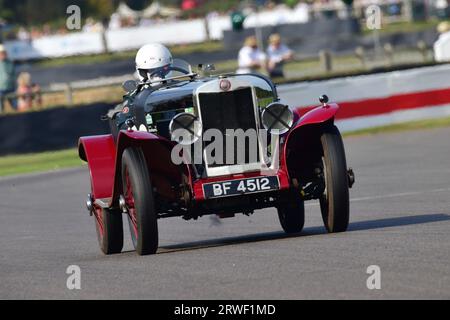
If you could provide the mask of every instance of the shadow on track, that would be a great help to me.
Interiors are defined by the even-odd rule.
[[[217,239],[198,241],[160,247],[158,254],[170,253],[175,252],[202,249],[223,246],[232,245],[255,242],[278,240],[325,234],[327,233],[324,227],[311,227],[309,228],[305,228],[301,233],[288,235],[281,231],[279,232],[272,232],[234,237],[229,237]],[[425,215],[406,216],[400,217],[372,220],[355,222],[349,224],[348,232],[396,227],[445,221],[450,220],[450,215],[446,214],[427,214]]]
[[[363,221],[358,222],[350,223],[348,231],[356,231],[387,228],[421,224],[450,220],[450,215],[446,214],[426,214],[424,215],[406,216],[402,217],[388,218],[375,220]]]

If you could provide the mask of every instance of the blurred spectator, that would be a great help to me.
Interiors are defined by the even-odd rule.
[[[442,35],[443,35],[447,34],[450,30],[450,22],[446,21],[442,22],[437,26],[437,31]]]
[[[245,14],[242,11],[238,10],[233,10],[230,15],[232,27],[232,30],[236,31],[240,31],[243,30],[243,25],[246,18]]]
[[[103,31],[103,24],[100,22],[94,20],[94,19],[90,17],[88,18],[87,18],[85,23],[83,27],[83,31],[86,32],[99,32]]]
[[[66,34],[68,33],[68,29],[65,27],[61,27],[57,30],[57,34],[62,35]]]
[[[43,25],[42,30],[43,35],[46,36],[52,35],[53,33],[51,26],[47,23]]]
[[[15,88],[15,67],[13,63],[8,59],[6,50],[4,46],[0,44],[0,111],[4,110],[3,109],[3,103],[5,99],[5,95],[14,92]],[[12,107],[15,108],[15,104],[14,101],[10,100]]]
[[[239,74],[256,72],[262,68],[266,67],[266,55],[259,49],[257,44],[257,40],[255,36],[250,36],[245,40],[244,47],[239,51],[238,62],[239,69],[237,71]]]
[[[20,27],[17,33],[17,39],[20,40],[25,41],[29,41],[31,40],[31,36],[29,32],[23,27]]]
[[[282,44],[280,34],[272,34],[269,38],[269,46],[267,50],[268,60],[268,70],[270,77],[274,78],[275,77],[284,77],[283,66],[285,62],[292,60],[294,55],[292,50],[291,50],[284,44]]]
[[[437,30],[440,34],[440,35],[437,41],[435,42],[434,47],[434,51],[435,59],[437,62],[441,62],[450,61],[450,22],[442,22],[438,25]]]
[[[195,9],[198,5],[197,1],[195,0],[183,0],[181,6],[182,10],[186,10],[184,11]]]
[[[300,4],[299,2],[295,8],[294,7],[295,14],[297,18],[300,23],[307,23],[310,19],[310,6],[308,3],[300,2]]]
[[[145,27],[150,26],[155,23],[154,22],[152,19],[146,18],[142,18],[141,20],[140,18],[139,25],[141,27]]]
[[[137,19],[135,17],[131,16],[127,17],[123,17],[121,21],[122,27],[133,27],[137,25]]]
[[[39,107],[41,104],[41,98],[40,87],[36,84],[31,84],[31,76],[28,72],[23,72],[19,74],[17,81],[17,89],[16,93],[18,98],[17,107],[17,111],[21,112],[29,110],[33,107],[33,102],[35,99]]]
[[[450,14],[449,8],[449,4],[447,0],[436,0],[435,3],[435,7],[437,12],[437,16],[442,19],[445,19],[449,17],[449,12]]]
[[[31,39],[36,39],[42,37],[42,33],[38,28],[34,27],[33,27],[31,29]]]
[[[121,18],[119,14],[117,13],[113,13],[110,18],[110,19],[109,23],[108,28],[112,30],[120,29],[122,27],[121,22]]]

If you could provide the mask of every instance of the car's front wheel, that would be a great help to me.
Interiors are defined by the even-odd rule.
[[[302,231],[304,224],[305,216],[304,201],[301,199],[299,194],[292,194],[290,201],[284,204],[280,205],[277,209],[280,223],[283,229],[287,233],[298,233]]]
[[[322,134],[321,139],[323,154],[322,160],[323,168],[323,176],[325,184],[325,189],[323,194],[320,199],[320,204],[322,216],[327,231],[331,233],[338,232],[342,232],[347,230],[349,222],[349,185],[344,145],[339,130],[333,125]]]
[[[95,209],[94,216],[96,220],[96,227],[97,237],[100,248],[103,253],[108,255],[110,254],[121,253],[123,246],[123,230],[122,213],[119,211],[96,207]]]
[[[141,148],[127,148],[124,152],[122,158],[122,177],[123,193],[128,213],[132,241],[137,253],[140,255],[152,254],[156,253],[158,246],[158,236],[157,215],[154,204],[153,191],[146,160]]]

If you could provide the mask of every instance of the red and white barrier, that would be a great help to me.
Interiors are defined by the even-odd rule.
[[[332,102],[338,102],[341,108],[337,116],[337,124],[342,131],[349,131],[372,127],[423,119],[437,118],[443,116],[450,116],[450,64],[377,74],[343,78],[324,81],[305,82],[291,85],[284,85],[279,87],[279,94],[283,102],[293,107],[305,107],[305,112],[318,105],[318,97],[323,94],[327,94]]]

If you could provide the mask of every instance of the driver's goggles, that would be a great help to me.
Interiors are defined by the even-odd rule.
[[[139,75],[144,78],[146,79],[157,78],[165,78],[165,77],[170,71],[170,65],[167,65],[162,67],[151,69],[138,69]]]

